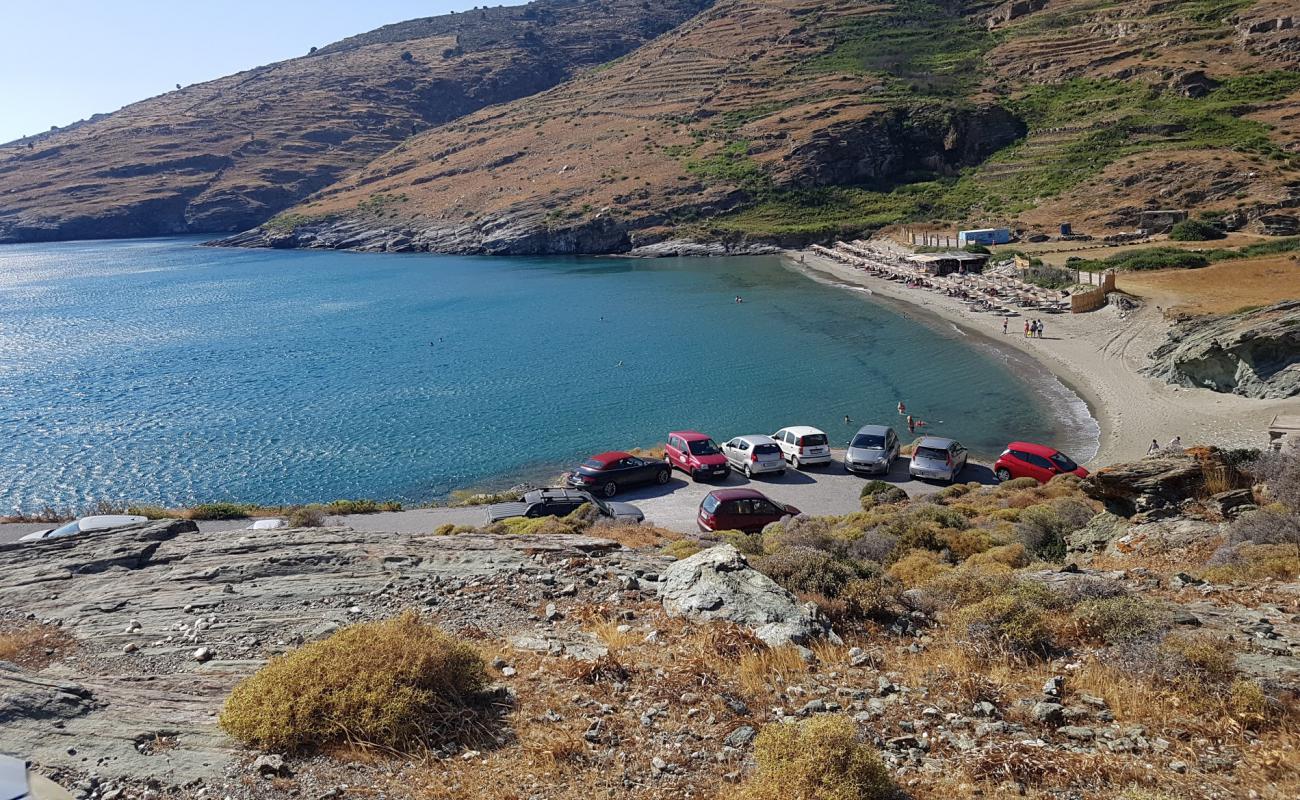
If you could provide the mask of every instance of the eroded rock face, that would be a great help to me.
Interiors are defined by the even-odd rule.
[[[169,787],[216,780],[232,768],[243,751],[218,729],[216,714],[233,686],[256,670],[268,657],[330,634],[351,623],[393,616],[408,608],[420,609],[449,631],[470,627],[541,642],[542,649],[581,656],[599,644],[572,625],[535,620],[529,610],[552,596],[561,607],[607,599],[612,590],[639,596],[628,576],[657,574],[665,564],[663,557],[622,550],[615,542],[580,536],[514,536],[363,533],[344,528],[197,533],[193,522],[170,520],[81,537],[0,545],[0,613],[9,621],[30,620],[59,626],[76,641],[76,649],[37,672],[0,662],[0,752],[17,753],[45,767],[96,772],[105,779],[156,780]]]
[[[1206,481],[1201,461],[1189,454],[1168,455],[1162,454],[1132,462],[1117,464],[1099,469],[1082,482],[1082,489],[1089,496],[1104,503],[1110,512],[1121,517],[1131,517],[1135,514],[1173,507],[1196,494]]]
[[[1168,341],[1151,353],[1153,364],[1145,369],[1146,374],[1176,384],[1263,399],[1280,399],[1300,395],[1300,300],[1292,300],[1240,314],[1192,319],[1171,328]]]
[[[752,568],[736,548],[730,545],[721,545],[701,552],[673,564],[664,571],[660,592],[665,610],[672,616],[682,616],[697,620],[725,620],[750,628],[757,636],[770,646],[806,643],[819,637],[835,635],[812,603],[799,603],[796,598],[765,575]]]

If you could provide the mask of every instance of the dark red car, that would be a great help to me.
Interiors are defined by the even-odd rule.
[[[731,469],[725,455],[709,436],[696,431],[673,431],[668,434],[665,449],[665,457],[672,468],[679,469],[691,476],[693,480],[718,479],[727,477]]]
[[[1016,478],[1031,477],[1043,484],[1060,474],[1072,474],[1082,477],[1087,477],[1089,473],[1064,454],[1054,448],[1025,442],[1011,442],[995,463],[994,472],[999,480],[1004,482]]]
[[[587,490],[607,498],[612,497],[620,490],[630,486],[652,482],[663,485],[671,479],[670,467],[665,461],[641,458],[622,451],[611,451],[592,456],[580,464],[576,470],[568,475],[566,482],[568,486]]]
[[[703,531],[736,530],[747,532],[757,532],[770,523],[778,521],[784,517],[797,515],[801,512],[795,507],[772,500],[756,490],[745,488],[720,489],[709,492],[702,501],[697,516],[698,527]]]

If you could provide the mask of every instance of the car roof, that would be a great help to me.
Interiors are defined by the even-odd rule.
[[[1008,444],[1007,449],[1014,449],[1041,456],[1050,458],[1051,456],[1056,455],[1059,451],[1054,448],[1037,444],[1017,441]]]
[[[742,499],[769,499],[762,493],[756,490],[747,488],[730,488],[714,490],[708,493],[720,501],[726,501]]]
[[[760,434],[752,434],[750,435],[742,435],[733,437],[733,439],[746,441],[753,445],[764,444],[776,444],[775,440],[771,436]]]
[[[586,500],[590,496],[586,492],[579,490],[560,487],[537,489],[525,492],[523,496],[526,502],[536,502],[543,499],[579,499]]]
[[[860,434],[866,434],[885,435],[890,429],[890,427],[885,425],[864,425],[859,428],[855,435]]]
[[[917,441],[916,446],[940,449],[946,449],[956,442],[951,438],[927,436],[923,436]]]
[[[708,435],[694,430],[682,430],[678,431],[669,431],[668,436],[676,436],[688,441],[704,440],[710,438]]]
[[[146,517],[135,515],[95,515],[82,518],[76,521],[83,532],[103,528],[125,526],[147,521]]]
[[[814,434],[824,434],[824,431],[811,426],[788,426],[780,429],[799,436]]]
[[[629,454],[623,451],[608,451],[590,457],[588,460],[597,461],[603,465],[607,465],[613,462],[629,457]]]

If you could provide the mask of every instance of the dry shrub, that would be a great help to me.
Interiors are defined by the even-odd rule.
[[[909,498],[905,490],[899,487],[881,480],[870,480],[865,483],[860,491],[860,503],[864,511],[872,510],[878,506],[892,505],[906,502]]]
[[[908,589],[928,584],[940,575],[952,569],[936,552],[929,550],[912,550],[897,561],[888,569],[887,574]]]
[[[1198,634],[1175,634],[1167,636],[1160,642],[1159,649],[1167,658],[1163,660],[1164,673],[1157,676],[1174,682],[1226,684],[1236,676],[1235,656],[1224,640],[1212,635]]]
[[[751,696],[761,696],[778,676],[784,684],[796,681],[808,673],[809,666],[798,649],[794,647],[784,646],[768,648],[742,654],[734,670],[741,689]]]
[[[881,575],[849,581],[838,597],[845,604],[848,617],[859,619],[884,619],[892,616],[897,603],[900,587],[896,581],[887,576]]]
[[[969,564],[976,565],[1000,564],[1013,569],[1018,569],[1028,565],[1030,561],[1028,554],[1023,544],[1018,542],[1010,544],[993,547],[970,557]]]
[[[1212,583],[1229,583],[1273,579],[1287,581],[1300,576],[1300,560],[1290,545],[1272,544],[1254,544],[1240,543],[1225,545],[1217,549],[1211,556],[1206,566],[1197,573],[1199,577]]]
[[[605,521],[596,524],[586,531],[588,535],[617,542],[627,548],[638,549],[662,546],[683,539],[682,535],[676,532],[646,524],[620,523]]]
[[[61,628],[50,625],[33,623],[0,629],[0,661],[6,661],[31,670],[42,669],[64,653],[75,647],[75,640]]]
[[[1058,562],[1064,557],[1066,549],[1065,537],[1086,525],[1096,513],[1092,506],[1076,498],[1066,497],[1024,508],[1016,524],[1016,530],[1020,540],[1033,556]]]
[[[964,645],[980,657],[1006,656],[1020,658],[1046,657],[1052,649],[1051,631],[1043,607],[1018,593],[1007,593],[989,597],[958,611],[954,622],[963,636]]]
[[[410,747],[416,743],[459,740],[470,716],[465,713],[468,702],[488,684],[484,661],[475,649],[421,620],[417,613],[409,611],[393,619],[349,626],[328,637],[272,659],[267,665],[235,687],[220,714],[219,723],[227,733],[246,744],[273,751],[301,751],[348,740],[396,748]]]
[[[1284,709],[1278,701],[1271,697],[1255,682],[1242,678],[1236,678],[1230,687],[1227,697],[1227,710],[1230,716],[1245,727],[1254,730],[1263,730],[1276,724],[1284,715]]]
[[[723,542],[730,544],[743,554],[750,556],[762,555],[764,551],[764,536],[761,532],[751,533],[733,530],[721,532],[720,537]]]
[[[756,772],[742,785],[726,795],[733,800],[877,800],[891,796],[894,791],[889,772],[873,749],[857,739],[853,722],[844,716],[824,716],[793,724],[774,723],[764,727],[756,740],[755,749]]]
[[[832,599],[838,596],[845,586],[854,579],[869,576],[860,564],[837,558],[827,551],[805,547],[790,547],[766,556],[753,559],[752,566],[794,594],[818,594]]]
[[[941,605],[951,608],[966,606],[1009,591],[1018,582],[1009,567],[995,563],[966,562],[954,569],[937,574],[924,586]]]
[[[1035,746],[1025,742],[1006,742],[973,751],[963,757],[962,765],[966,773],[976,780],[998,783],[1009,781],[1024,783],[1040,789],[1069,789],[1074,797],[1083,788],[1101,788],[1105,790],[1104,796],[1112,796],[1116,786],[1149,784],[1157,777],[1138,760],[1123,756],[1104,753],[1076,753]]]
[[[1150,603],[1135,597],[1119,596],[1083,601],[1076,606],[1071,616],[1071,623],[1077,637],[1082,641],[1098,644],[1116,644],[1151,635],[1165,624],[1167,616],[1161,609]]]
[[[320,527],[325,524],[325,514],[322,506],[310,505],[292,509],[286,517],[287,524],[293,528],[303,528]]]
[[[1026,477],[1022,478],[1016,478],[1000,484],[997,488],[997,492],[1004,496],[1009,496],[1017,494],[1022,491],[1030,489],[1037,490],[1040,486],[1039,482],[1033,478]]]
[[[696,540],[688,539],[683,538],[669,543],[661,549],[661,553],[679,559],[684,559],[696,554],[706,549],[702,543]]]
[[[565,662],[562,668],[573,679],[585,684],[592,685],[600,683],[626,684],[636,672],[622,662],[615,653],[611,652],[590,662],[577,660]]]
[[[990,549],[993,545],[992,538],[987,531],[975,529],[944,529],[941,533],[940,539],[945,548],[949,550],[953,556],[959,560],[963,560]]]

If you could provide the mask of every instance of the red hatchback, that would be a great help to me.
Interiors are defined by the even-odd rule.
[[[691,476],[696,481],[713,478],[726,478],[731,470],[725,455],[709,436],[695,431],[673,431],[668,434],[665,449],[665,457],[671,468],[679,469]]]
[[[1082,477],[1087,477],[1089,472],[1060,451],[1046,446],[1023,442],[1011,442],[994,465],[994,472],[999,480],[1004,482],[1015,478],[1030,477],[1044,483],[1061,474],[1072,474]]]
[[[795,507],[772,500],[756,490],[744,488],[714,490],[708,493],[701,503],[697,516],[697,524],[701,531],[738,530],[746,532],[757,532],[767,525],[788,516],[796,516],[801,512]]]

